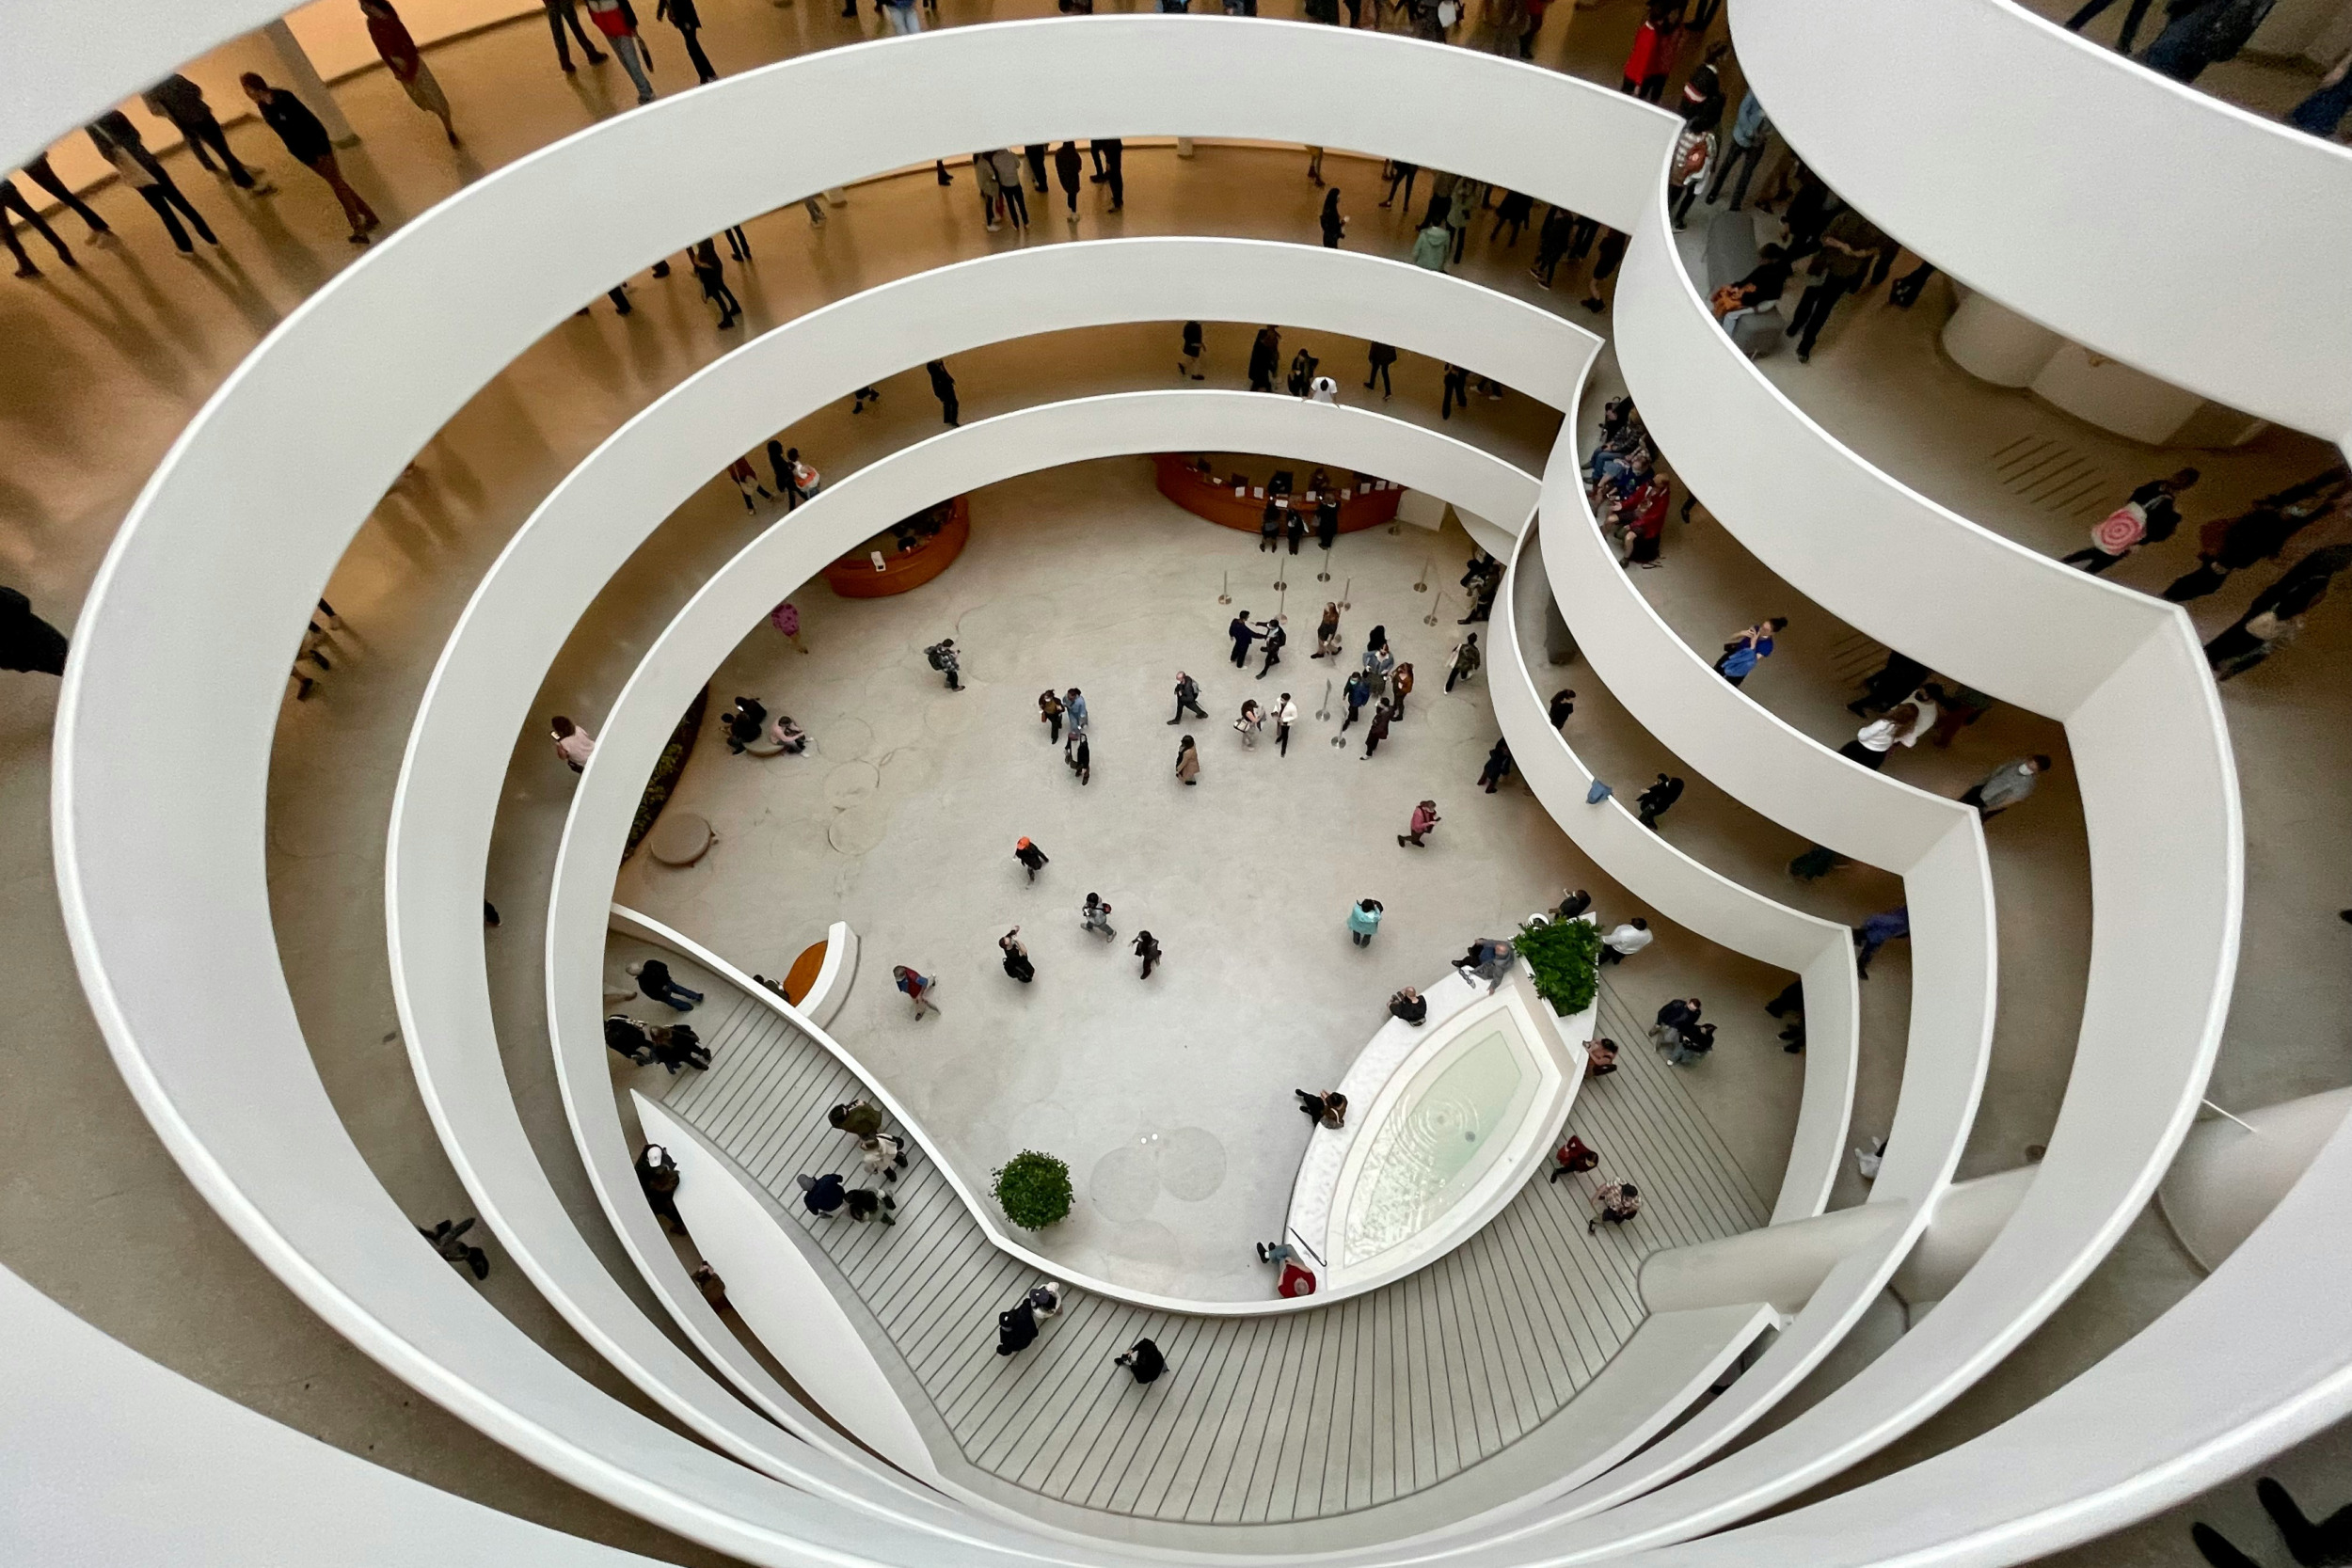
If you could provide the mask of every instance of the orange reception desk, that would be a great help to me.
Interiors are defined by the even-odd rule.
[[[959,556],[969,540],[969,498],[960,496],[909,520],[897,529],[868,541],[857,550],[839,558],[824,570],[824,579],[836,594],[849,598],[875,598],[906,593],[936,578]]]
[[[1303,508],[1311,533],[1316,499],[1310,491],[1314,464],[1269,464],[1263,458],[1246,466],[1221,454],[1159,454],[1154,457],[1157,488],[1163,495],[1184,508],[1218,525],[1254,534],[1259,531],[1266,498],[1266,482],[1278,467],[1287,467],[1294,475],[1293,506]],[[1339,531],[1346,534],[1393,520],[1404,488],[1391,482],[1353,473],[1334,476],[1341,499]],[[1214,472],[1204,476],[1196,466],[1206,456]]]

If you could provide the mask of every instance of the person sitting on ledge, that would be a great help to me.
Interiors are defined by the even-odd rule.
[[[1585,1075],[1588,1079],[1609,1074],[1616,1071],[1617,1049],[1613,1041],[1606,1037],[1597,1037],[1586,1042],[1587,1061]]]
[[[1314,1093],[1303,1090],[1295,1090],[1295,1097],[1302,1112],[1327,1128],[1337,1130],[1343,1126],[1347,1106],[1347,1097],[1336,1090]]]
[[[1565,1176],[1588,1172],[1597,1168],[1600,1160],[1598,1153],[1584,1143],[1581,1137],[1572,1135],[1555,1153],[1555,1164],[1548,1181],[1555,1183]]]
[[[804,752],[808,744],[807,733],[787,716],[777,715],[769,728],[768,740],[784,754],[799,755]]]
[[[1392,1016],[1415,1026],[1422,1025],[1425,1021],[1428,1009],[1426,1001],[1415,989],[1408,986],[1401,989],[1389,1000],[1389,1010]]]

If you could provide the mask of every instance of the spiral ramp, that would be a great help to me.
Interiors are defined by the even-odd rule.
[[[2352,1331],[2338,1236],[2352,1212],[2352,1144],[2340,1134],[2247,1244],[2154,1326],[2021,1416],[1917,1465],[1749,1524],[1915,1429],[1999,1361],[2077,1287],[2144,1205],[2197,1109],[2228,1001],[2241,908],[2236,783],[2217,699],[2180,611],[2054,566],[1903,488],[1816,427],[1730,348],[1674,256],[1660,194],[1673,122],[1631,100],[1486,55],[1279,23],[1102,17],[961,29],[771,66],[611,120],[482,179],[317,293],[226,384],[151,482],[89,594],[59,716],[54,814],[59,882],[85,985],[123,1075],[181,1166],[241,1239],[326,1321],[415,1388],[556,1476],[694,1541],[756,1563],[1039,1563],[1310,1554],[1354,1562],[2012,1562],[2139,1518],[2343,1415],[2352,1396]],[[1174,427],[1200,444],[1263,449],[1396,472],[1519,536],[1496,628],[1496,712],[1542,802],[1595,861],[1693,931],[1805,977],[1817,1028],[1788,1177],[1776,1200],[1698,1243],[1831,1236],[1796,1295],[1648,1307],[1621,1341],[1703,1316],[1678,1356],[1597,1361],[1526,1422],[1508,1492],[1435,1524],[1232,1538],[1152,1530],[1142,1510],[1034,1507],[972,1475],[879,1463],[748,1354],[705,1307],[633,1193],[588,989],[603,960],[621,835],[673,715],[756,614],[877,525],[962,487],[1090,455],[1164,449]],[[1621,364],[1661,444],[1730,532],[1782,577],[1862,630],[2068,729],[2090,831],[2096,926],[2080,1040],[2058,1127],[1984,1250],[1891,1348],[1781,1426],[1757,1427],[1839,1343],[1935,1223],[1984,1085],[1995,981],[1992,882],[1974,814],[1846,763],[1714,678],[1605,558],[1577,482],[1577,403],[1596,346],[1588,334],[1457,281],[1358,257],[1241,242],[1132,241],[1055,247],[925,274],[791,322],[660,398],[553,493],[479,588],[425,693],[404,765],[386,875],[391,967],[413,1066],[447,1152],[488,1221],[542,1293],[675,1428],[599,1393],[422,1253],[328,1102],[296,1022],[269,922],[262,791],[286,655],[342,550],[406,459],[498,370],[608,279],[747,215],[884,169],[1070,128],[1131,136],[1179,134],[1339,145],[1474,174],[1632,232],[1614,323]],[[1992,0],[1939,0],[1896,28],[1843,1],[1741,0],[1732,21],[1752,77],[1805,156],[1921,252],[2053,327],[2207,394],[2336,438],[2345,432],[2344,306],[2296,270],[2310,252],[2260,246],[2283,189],[2352,195],[2352,163],[2140,74]],[[1494,375],[1563,411],[1564,437],[1541,477],[1378,416],[1201,391],[1073,401],[981,421],[874,464],[744,548],[677,615],[616,701],[566,825],[548,915],[548,1019],[576,1141],[616,1234],[699,1358],[640,1312],[558,1202],[505,1085],[473,922],[503,759],[541,675],[596,590],[682,497],[756,436],[873,377],[987,340],[967,303],[1003,277],[1023,303],[987,314],[994,336],[1195,313],[1374,335]],[[442,1558],[574,1564],[627,1559],[399,1480],[197,1390],[30,1297],[8,1431],[65,1423],[72,1442],[8,1445],[11,1468],[61,1479],[65,1461],[178,1478],[172,1528],[66,1487],[40,1528],[138,1556],[232,1561],[254,1511],[287,1561],[361,1537],[374,1560],[411,1560],[426,1522]],[[1964,65],[2049,82],[2052,117],[2112,101],[2206,165],[2227,144],[2245,246],[2227,257],[2278,286],[2239,292],[2226,330],[2169,335],[2024,237],[2048,232],[1985,198],[1906,203],[1902,137],[1861,136],[1846,112],[1855,66],[1814,46],[1828,30],[1877,57],[1922,138],[1970,103],[1963,72],[1939,103],[1902,53],[1964,39]],[[1859,1009],[1845,932],[1733,883],[1581,794],[1591,773],[1542,719],[1528,657],[1549,594],[1628,711],[1746,807],[1903,878],[1918,950],[1903,1083],[1887,1165],[1867,1205],[1824,1212],[1852,1098]],[[1298,1360],[1355,1303],[1222,1315],[1080,1281],[1072,1321],[1159,1319],[1254,1350],[1195,1402],[1200,1465],[1253,1432],[1252,1390],[1313,1381]],[[8,111],[24,143],[266,13],[223,0],[126,23],[111,55],[33,37],[62,67]],[[943,1237],[978,1262],[1020,1257],[946,1171]],[[1565,1259],[1530,1242],[1533,1190],[1494,1228],[1530,1286]],[[855,1079],[856,1059],[814,1022],[746,991],[811,1053]],[[178,713],[187,740],[167,757],[99,715]],[[1876,585],[1920,572],[1973,591],[1887,611]],[[1539,1434],[1581,1420],[1607,1439],[1566,1460]],[[132,1408],[154,1412],[183,1451],[128,1442]],[[1691,1393],[1753,1343],[1743,1372],[1693,1412]],[[1009,76],[1051,89],[975,99],[957,85]],[[1285,91],[1308,74],[1346,77],[1344,101]],[[2015,135],[2064,146],[2063,124],[2020,113]],[[584,214],[569,198],[589,176],[615,198]],[[363,384],[340,372],[361,341],[378,362]],[[2153,198],[2124,180],[2106,193],[2127,214]],[[2153,283],[2184,293],[2208,256]],[[1475,120],[1411,107],[1471,101]]]

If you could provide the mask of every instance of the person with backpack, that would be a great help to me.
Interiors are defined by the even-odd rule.
[[[924,650],[930,668],[944,673],[946,689],[960,691],[963,689],[960,680],[960,661],[953,639],[945,639]]]
[[[1467,635],[1452,653],[1445,690],[1451,693],[1458,681],[1469,679],[1476,673],[1481,665],[1483,656],[1477,645],[1477,634],[1473,632]]]
[[[1081,909],[1082,928],[1099,935],[1106,941],[1115,939],[1117,932],[1109,924],[1108,918],[1113,907],[1102,899],[1098,894],[1089,891]]]
[[[1167,724],[1172,726],[1181,722],[1186,710],[1204,720],[1208,717],[1199,702],[1200,688],[1186,673],[1180,670],[1174,689],[1176,705],[1175,715]]]
[[[2160,543],[2170,537],[2181,524],[2176,503],[2179,495],[2199,482],[2200,470],[2185,467],[2167,479],[2150,482],[2134,490],[2123,504],[2104,517],[2092,530],[2090,546],[2063,557],[2060,563],[2078,567],[2092,575],[2101,575],[2147,544]]]

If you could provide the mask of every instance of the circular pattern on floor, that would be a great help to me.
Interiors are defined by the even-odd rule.
[[[1158,1144],[1158,1169],[1160,1181],[1169,1195],[1183,1201],[1202,1202],[1221,1188],[1227,1174],[1227,1154],[1222,1141],[1206,1129],[1195,1126],[1176,1129],[1161,1137]]]
[[[850,806],[836,813],[827,829],[828,841],[835,850],[847,855],[863,855],[879,846],[886,835],[890,815],[886,807],[868,802]]]
[[[1106,1218],[1124,1224],[1142,1220],[1155,1202],[1161,1189],[1161,1177],[1153,1147],[1145,1138],[1111,1149],[1098,1160],[1089,1177],[1087,1189],[1089,1199]]]
[[[825,782],[825,795],[828,804],[839,809],[846,809],[866,802],[880,787],[880,770],[872,764],[860,759],[837,765],[828,772]]]
[[[818,754],[827,758],[852,759],[867,756],[873,745],[873,729],[866,720],[852,716],[841,716],[827,721],[815,748]]]

